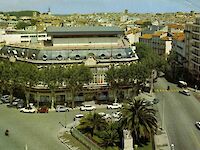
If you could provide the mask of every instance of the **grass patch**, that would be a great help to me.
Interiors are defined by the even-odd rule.
[[[69,140],[68,144],[69,142],[69,146],[70,145],[74,147],[77,147],[81,150],[90,150],[86,147],[80,142],[70,134],[66,133],[63,134],[65,135],[61,136],[67,140]]]

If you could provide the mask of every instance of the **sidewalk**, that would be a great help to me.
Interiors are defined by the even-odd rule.
[[[169,139],[167,134],[165,130],[162,129],[162,131],[159,127],[157,134],[155,135],[154,136],[154,142],[155,150],[171,150],[169,142]],[[140,93],[139,97],[144,98],[146,100],[152,101],[155,97],[155,93],[150,93],[152,94],[148,93],[144,92],[145,93]],[[160,124],[161,120],[159,118],[158,120],[158,124]],[[159,114],[159,111],[158,112]]]

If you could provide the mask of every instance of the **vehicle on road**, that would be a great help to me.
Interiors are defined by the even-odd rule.
[[[200,130],[200,121],[196,121],[196,124],[195,122],[196,127]]]
[[[155,98],[153,100],[153,104],[155,104],[159,103],[159,99]]]
[[[37,111],[35,107],[31,106],[29,107],[22,108],[21,107],[20,112],[27,113],[35,113]]]
[[[77,119],[80,119],[84,117],[84,115],[82,114],[77,114],[76,116],[75,114],[74,121]]]
[[[16,99],[12,102],[12,105],[17,106],[18,103],[23,102],[23,100],[18,98]]]
[[[109,114],[105,114],[102,118],[106,120],[108,119],[112,119],[112,116]]]
[[[104,112],[99,112],[98,114],[103,117],[104,116],[107,114]]]
[[[48,107],[44,106],[42,107],[41,107],[37,109],[37,113],[48,113]]]
[[[178,83],[178,87],[185,88],[187,88],[187,83],[184,81],[179,81]]]
[[[181,93],[187,96],[190,96],[190,92],[187,90],[182,90],[178,92]]]
[[[80,107],[80,110],[83,111],[91,111],[96,109],[96,107],[91,105],[84,105]]]
[[[17,109],[24,108],[24,102],[18,102],[17,107],[16,105]]]
[[[65,111],[69,112],[69,108],[62,105],[57,105],[56,108],[56,112],[67,112]]]
[[[119,119],[120,117],[121,119],[122,113],[118,111],[119,112],[116,112],[112,113],[112,117],[115,118]]]
[[[10,95],[4,95],[1,97],[1,101],[4,103],[9,103],[10,101]]]
[[[107,105],[107,109],[118,109],[122,108],[122,105],[118,103],[114,103],[110,105]]]

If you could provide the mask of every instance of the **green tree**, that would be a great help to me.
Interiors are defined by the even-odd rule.
[[[32,87],[37,85],[39,81],[39,71],[36,65],[24,63],[19,63],[17,69],[20,70],[19,80],[20,82],[21,87],[24,91],[25,95],[26,104],[29,105],[30,93],[30,92],[32,88]]]
[[[99,136],[102,140],[103,139],[101,144],[100,142],[100,145],[107,149],[110,149],[108,148],[112,149],[117,146],[118,146],[120,141],[120,137],[118,131],[118,122],[113,122],[115,123],[108,124],[106,128],[106,129],[101,132],[100,132]]]
[[[119,76],[118,72],[119,72],[118,68],[117,68],[113,66],[111,66],[111,67],[106,73],[106,79],[105,77],[106,81],[110,84],[110,86],[114,99],[116,103],[117,100],[117,96],[118,86]]]
[[[49,66],[47,67],[42,69],[40,75],[41,73],[41,78],[44,85],[47,85],[51,92],[51,105],[52,109],[54,107],[55,99],[55,90],[60,87],[63,82],[64,76],[63,74],[64,68],[62,68],[59,66]]]
[[[77,127],[81,132],[90,136],[93,137],[96,131],[103,130],[105,129],[107,124],[105,120],[101,118],[103,117],[101,116],[97,113],[89,113],[87,116],[80,120],[80,123],[78,127]]]
[[[140,140],[143,138],[150,138],[151,135],[156,133],[157,129],[157,125],[156,112],[153,108],[151,108],[147,105],[144,104],[144,100],[140,99],[134,99],[126,105],[125,106],[122,110],[122,118],[120,121],[122,128],[122,129],[126,129],[130,130],[133,140],[133,145],[137,144],[141,144],[142,141]]]
[[[66,90],[70,90],[71,94],[72,104],[72,108],[74,108],[74,105],[75,97],[83,87],[84,84],[88,84],[92,79],[93,76],[91,70],[87,66],[81,65],[72,65],[74,66],[70,66],[67,68],[66,69],[64,73],[64,78],[66,86]]]
[[[19,29],[24,29],[28,26],[30,26],[30,23],[22,22],[24,21],[20,21],[16,24],[16,28]]]

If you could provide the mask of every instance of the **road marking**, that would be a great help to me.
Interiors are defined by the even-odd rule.
[[[154,89],[155,92],[179,92],[179,89],[169,89],[171,90],[163,89]]]

